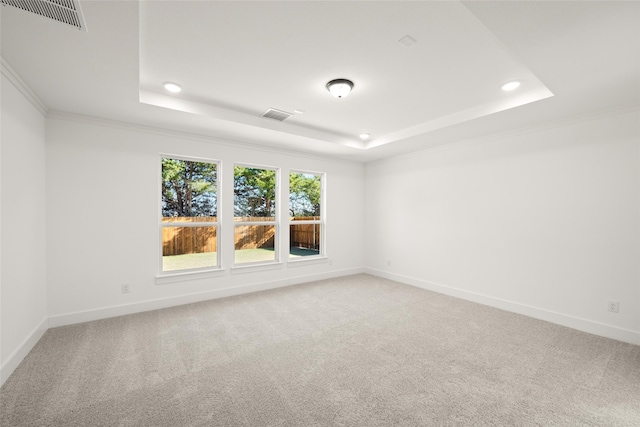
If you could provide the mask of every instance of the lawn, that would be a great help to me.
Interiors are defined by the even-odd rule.
[[[199,268],[216,267],[216,252],[207,252],[205,253],[190,254],[167,256],[163,256],[163,271],[170,271]],[[274,249],[244,249],[235,251],[235,264],[266,261],[271,261],[275,259]],[[290,258],[297,258],[301,257],[319,255],[319,251],[315,250],[295,247],[290,249]]]

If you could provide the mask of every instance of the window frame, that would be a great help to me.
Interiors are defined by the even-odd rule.
[[[289,188],[287,200],[288,207],[287,214],[288,229],[290,233],[291,225],[320,225],[320,239],[319,252],[317,255],[313,255],[298,257],[291,257],[291,236],[287,244],[287,263],[297,263],[327,258],[326,249],[326,188],[326,173],[322,172],[297,169],[290,169],[288,177],[289,183]],[[292,173],[295,174],[306,174],[315,175],[320,177],[320,220],[296,220],[290,214],[290,198],[291,194],[290,179]]]
[[[223,270],[221,262],[222,258],[221,241],[221,202],[222,161],[214,159],[165,153],[159,153],[158,188],[158,198],[159,202],[158,215],[159,215],[158,242],[159,253],[158,260],[158,278],[167,278],[175,276],[194,275],[212,272],[218,272]],[[162,159],[169,159],[214,164],[216,168],[216,221],[204,221],[164,222],[162,210],[163,197],[162,188]],[[173,270],[163,270],[163,228],[177,228],[179,227],[186,227],[190,228],[203,227],[215,227],[216,233],[216,265],[212,266]]]
[[[241,162],[234,162],[233,165],[233,210],[233,228],[232,232],[233,238],[233,256],[232,269],[241,269],[264,266],[273,266],[281,263],[280,251],[281,231],[280,223],[281,201],[282,188],[281,187],[281,167]],[[275,192],[274,203],[275,201],[273,221],[236,221],[235,210],[235,167],[268,170],[273,171],[275,175],[275,180],[274,184]],[[274,260],[262,260],[258,261],[237,263],[236,260],[235,238],[236,228],[240,226],[274,226]]]

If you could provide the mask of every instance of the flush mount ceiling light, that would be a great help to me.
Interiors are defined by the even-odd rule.
[[[506,91],[510,91],[514,90],[520,86],[520,82],[518,81],[513,81],[507,83],[502,86],[502,90]]]
[[[168,91],[172,93],[177,93],[181,92],[182,89],[181,86],[175,83],[171,82],[165,82],[164,84],[163,82],[163,87]]]
[[[366,140],[370,138],[370,134],[366,133],[363,133],[358,136],[363,140]]]
[[[345,79],[336,79],[329,81],[326,85],[327,90],[336,98],[342,98],[348,96],[351,90],[353,89],[354,85],[352,81]]]

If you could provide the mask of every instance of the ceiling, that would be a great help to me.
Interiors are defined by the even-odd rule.
[[[80,1],[88,32],[8,6],[2,7],[1,54],[5,64],[13,68],[51,112],[77,114],[358,161],[369,161],[422,149],[640,105],[640,2],[412,1],[299,2],[263,1],[147,1]],[[346,77],[356,84],[350,96],[334,99],[325,88],[327,81]],[[262,117],[269,107],[294,114],[282,122]],[[168,81],[179,83],[184,90],[176,96],[166,92],[161,84]],[[522,83],[518,89],[506,93],[500,86],[514,80]],[[406,35],[415,41],[410,47],[400,42]],[[359,138],[361,132],[372,135],[367,141]]]

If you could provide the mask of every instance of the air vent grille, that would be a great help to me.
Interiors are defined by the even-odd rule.
[[[29,12],[69,25],[81,30],[86,31],[86,26],[82,14],[78,0],[1,0],[2,5],[11,6]]]
[[[275,109],[269,109],[263,114],[263,118],[264,117],[280,121],[283,121],[288,118],[292,116],[294,114],[283,111]]]

